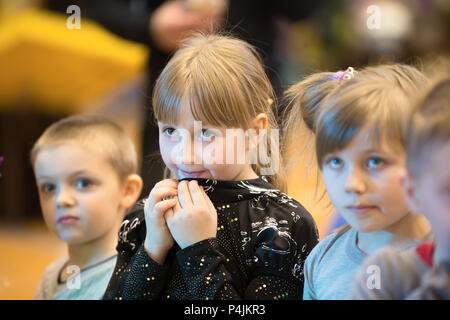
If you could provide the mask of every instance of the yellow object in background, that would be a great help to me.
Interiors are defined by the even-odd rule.
[[[94,105],[123,91],[145,71],[145,64],[148,59],[148,50],[145,46],[124,40],[114,35],[96,23],[83,18],[82,11],[80,29],[68,29],[66,20],[71,16],[37,9],[29,10],[11,13],[2,12],[0,23],[0,113],[28,113],[33,107],[37,114],[51,113],[61,115],[92,111]],[[48,264],[66,252],[62,242],[48,232],[42,221],[24,222],[19,225],[15,224],[6,225],[1,220],[0,227],[1,249],[3,257],[0,261],[0,299],[32,299],[41,276]],[[124,99],[122,106],[126,115],[124,122],[130,122],[129,118],[134,119],[135,107],[130,109],[129,100]],[[12,134],[9,138],[15,144],[19,143]],[[16,149],[20,151],[25,147],[20,145]],[[6,167],[3,163],[2,170]]]
[[[80,29],[69,29],[66,24],[70,16],[37,9],[31,9],[17,14],[6,16],[0,22],[0,108],[12,107],[26,101],[28,105],[38,106],[40,111],[44,108],[50,112],[65,113],[78,112],[87,103],[105,94],[116,86],[140,74],[144,69],[148,56],[148,49],[144,46],[115,36],[96,23],[84,18],[82,11]]]

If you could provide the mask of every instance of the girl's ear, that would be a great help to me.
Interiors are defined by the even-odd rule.
[[[267,130],[268,126],[268,118],[266,114],[265,113],[261,113],[256,116],[251,125],[251,129],[253,129],[255,133],[255,135],[256,141],[250,141],[250,148],[254,148],[255,147],[259,144],[260,140],[266,132],[265,130]]]
[[[143,181],[141,177],[139,175],[135,174],[130,174],[126,179],[124,187],[124,191],[121,202],[120,203],[123,208],[128,209],[132,207],[138,199],[140,195],[143,185]]]
[[[263,130],[267,129],[268,125],[268,118],[266,114],[265,113],[261,113],[257,115],[253,121],[252,126],[253,129],[258,130]]]
[[[420,206],[420,202],[417,196],[417,192],[415,182],[414,180],[409,173],[405,172],[401,174],[400,179],[401,183],[403,187],[403,192],[406,202],[412,213],[420,214],[421,212]]]

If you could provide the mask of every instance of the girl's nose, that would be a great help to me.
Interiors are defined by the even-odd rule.
[[[364,177],[363,172],[361,172],[358,168],[354,168],[350,170],[346,179],[344,188],[346,193],[353,193],[360,194],[365,192],[366,190],[366,184],[364,180]]]
[[[186,138],[181,142],[180,143],[180,147],[178,151],[179,155],[179,162],[182,164],[201,164],[202,162],[202,156],[201,158],[202,151],[202,147],[201,143],[196,142],[191,139]]]

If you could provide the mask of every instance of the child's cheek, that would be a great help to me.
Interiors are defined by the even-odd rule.
[[[176,148],[171,147],[173,146],[161,144],[160,148],[161,156],[165,165],[169,168],[171,168],[176,164],[177,158],[176,152],[177,152]]]
[[[203,144],[202,151],[202,156],[203,164],[206,166],[211,166],[223,164],[225,161],[225,151],[221,139],[217,139],[212,142]]]
[[[392,171],[380,176],[377,180],[377,192],[381,207],[384,207],[386,212],[401,216],[403,212],[406,214],[409,210],[404,195],[401,183],[396,170],[392,170]]]
[[[203,146],[202,155],[203,166],[210,166],[216,164],[216,154],[215,145],[210,143],[205,146]]]
[[[56,232],[55,211],[54,206],[52,201],[43,202],[41,199],[41,208],[44,220],[45,220],[46,224],[51,230],[52,231],[56,233]]]

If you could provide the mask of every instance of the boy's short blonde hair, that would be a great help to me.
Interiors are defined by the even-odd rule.
[[[43,148],[57,145],[63,143],[76,143],[85,146],[101,153],[116,172],[120,180],[124,181],[126,177],[137,172],[137,156],[135,147],[131,139],[123,129],[118,124],[104,116],[90,114],[82,115],[69,116],[54,123],[47,128],[34,145],[31,151],[31,163],[34,166],[39,151]]]
[[[412,175],[417,177],[422,171],[419,169],[423,168],[423,161],[429,156],[426,152],[430,146],[436,146],[436,144],[450,142],[450,76],[434,83],[419,101],[411,111],[406,131],[407,169]]]

